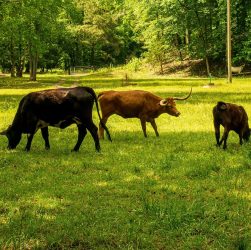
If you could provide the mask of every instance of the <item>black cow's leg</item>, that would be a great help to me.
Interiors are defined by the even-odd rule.
[[[159,136],[159,134],[157,130],[157,126],[154,119],[150,119],[152,120],[150,122],[154,130],[157,137]]]
[[[77,125],[78,129],[78,139],[76,144],[72,151],[78,151],[83,141],[83,140],[87,133],[85,126],[84,127],[81,123],[80,125]]]
[[[229,132],[229,129],[225,127],[224,130],[224,131],[221,141],[220,140],[219,145],[223,144],[221,143],[224,142],[223,147],[223,149],[226,149],[227,147],[227,140]]]
[[[35,133],[30,133],[28,136],[27,143],[25,149],[26,151],[30,151],[32,140],[34,136]]]
[[[45,128],[41,128],[41,130],[42,136],[45,142],[45,148],[46,150],[50,149],[49,138],[49,136],[48,127],[43,127]]]
[[[86,125],[87,128],[90,132],[92,136],[95,143],[95,147],[97,151],[100,151],[100,146],[98,134],[97,131],[98,133],[98,129],[95,124],[91,121]]]
[[[222,145],[220,143],[220,124],[218,123],[214,120],[215,135],[217,146],[218,146]]]
[[[147,137],[146,130],[146,120],[142,118],[140,118],[142,128],[144,135],[144,137]]]

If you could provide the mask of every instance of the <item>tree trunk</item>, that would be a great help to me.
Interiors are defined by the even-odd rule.
[[[208,58],[206,55],[205,59],[207,72],[207,74],[209,77],[211,73],[210,72],[210,67]]]
[[[189,39],[190,41],[189,32],[188,28],[186,28],[185,33],[185,42],[188,47],[189,44]]]
[[[36,51],[35,53],[31,53],[30,56],[30,81],[36,81],[37,66],[38,58],[38,54]]]
[[[181,62],[183,61],[183,58],[181,48],[181,42],[182,44],[180,37],[178,33],[176,33],[175,39],[176,43],[176,47],[177,47],[179,53],[179,57]]]
[[[93,67],[94,66],[95,56],[95,44],[92,44],[91,49],[90,59],[90,63]]]
[[[23,75],[23,67],[21,63],[17,65],[16,70],[16,76],[18,77],[22,77]]]
[[[10,55],[11,67],[10,71],[11,69],[11,77],[15,77],[15,57],[14,46],[12,38],[11,37],[10,50]]]
[[[160,59],[160,72],[162,76],[164,74],[163,65],[163,61],[164,60]]]
[[[18,77],[22,77],[23,75],[24,61],[24,57],[23,59],[21,53],[19,56],[18,63],[16,67],[16,76]]]
[[[24,63],[24,52],[22,44],[22,36],[20,32],[19,35],[19,39],[18,50],[16,70],[16,76],[18,77],[22,77],[23,73]]]

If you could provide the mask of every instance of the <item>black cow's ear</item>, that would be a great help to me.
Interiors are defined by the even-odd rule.
[[[227,110],[227,104],[223,102],[218,102],[217,106],[219,110],[224,110],[222,111]]]

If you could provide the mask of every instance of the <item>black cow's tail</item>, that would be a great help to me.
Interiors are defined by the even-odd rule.
[[[106,132],[107,136],[110,141],[112,141],[109,131],[105,124],[103,123],[100,115],[98,102],[96,94],[92,88],[87,87],[86,89],[88,93],[89,93],[93,96],[96,106],[97,111],[99,118],[101,126],[103,127]]]

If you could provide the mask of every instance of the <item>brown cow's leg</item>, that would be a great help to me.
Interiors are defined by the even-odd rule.
[[[78,139],[76,144],[72,151],[76,151],[74,152],[78,151],[83,141],[83,140],[87,133],[86,128],[81,124],[82,125],[77,125],[78,129]]]
[[[159,134],[157,130],[157,126],[154,119],[153,118],[150,122],[154,130],[157,137],[159,136]]]
[[[104,129],[101,124],[100,122],[99,124],[99,129],[98,133],[99,139],[104,139]],[[109,117],[110,116],[104,116],[101,120],[101,121],[105,126],[107,121]]]
[[[225,149],[227,148],[227,140],[229,132],[229,129],[225,127],[224,130],[224,131],[221,141],[220,140],[219,145],[221,145],[224,140],[223,149]]]
[[[42,136],[45,142],[45,148],[46,150],[50,149],[49,138],[49,136],[48,127],[43,127],[45,128],[41,128],[41,130]]]
[[[146,120],[144,118],[140,118],[142,128],[144,135],[144,137],[147,137],[146,130]]]

